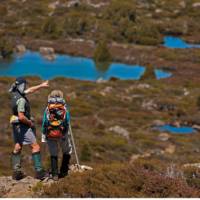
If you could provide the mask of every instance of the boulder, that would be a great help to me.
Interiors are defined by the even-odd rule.
[[[154,120],[153,122],[153,126],[164,126],[165,124],[166,123],[160,120]]]
[[[184,92],[184,96],[188,96],[190,93],[185,87],[183,91]]]
[[[146,110],[151,111],[157,108],[157,104],[152,100],[144,100],[142,104],[142,108]]]
[[[187,163],[189,164],[184,164],[183,167],[186,168],[193,167],[200,168],[200,163]]]
[[[138,84],[137,87],[139,89],[150,89],[152,87],[148,84],[144,83],[142,84]]]
[[[192,128],[196,129],[196,130],[200,131],[200,125],[193,125]]]
[[[89,166],[83,165],[79,165],[79,167],[76,163],[75,165],[71,165],[70,168],[70,169],[69,173],[78,172],[82,172],[90,170],[93,170],[93,168]]]
[[[197,3],[193,3],[192,6],[194,8],[199,8],[200,6],[200,2],[195,2]]]
[[[51,3],[48,5],[49,10],[50,9],[55,10],[60,4],[60,2],[59,1],[56,1]]]
[[[159,14],[163,12],[163,10],[161,9],[157,9],[156,8],[155,13]]]
[[[26,52],[26,48],[25,45],[21,44],[19,45],[17,45],[16,48],[15,48],[17,53],[25,53]]]
[[[40,47],[39,50],[43,57],[46,58],[46,59],[51,61],[56,59],[55,51],[54,48],[48,47]]]
[[[113,89],[112,87],[108,86],[106,87],[101,91],[100,92],[101,95],[104,96],[105,96],[111,93]]]
[[[182,9],[186,8],[186,2],[185,1],[182,1],[178,4],[182,7],[180,8],[184,8]]]
[[[172,144],[169,145],[169,146],[165,148],[165,153],[172,154],[174,154],[176,149],[176,146]]]
[[[106,83],[108,81],[103,79],[104,78],[100,78],[96,80],[96,83]]]
[[[55,52],[54,48],[50,47],[40,47],[39,50],[42,55],[45,55],[54,54]]]
[[[72,0],[68,2],[67,5],[68,8],[72,7],[76,7],[80,5],[81,1],[80,3],[80,0]]]
[[[110,131],[114,132],[121,136],[126,137],[124,138],[129,139],[129,132],[125,129],[117,125],[116,126],[110,127],[109,130]]]
[[[9,177],[4,176],[6,177],[0,177],[0,194],[2,197],[11,198],[19,197],[22,198],[28,197],[32,197],[33,193],[31,189],[35,186],[37,186],[35,185],[41,181],[28,176],[20,181],[16,181],[11,178],[13,177],[7,176]]]
[[[178,128],[181,127],[181,122],[177,121],[173,121],[175,122],[170,123],[171,125]]]
[[[158,138],[159,140],[164,142],[169,140],[171,136],[167,133],[163,133],[159,134]]]

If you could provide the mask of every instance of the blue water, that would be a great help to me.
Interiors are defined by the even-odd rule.
[[[168,36],[167,35],[164,39],[164,46],[168,48],[175,48],[179,49],[194,48],[200,48],[200,45],[198,44],[189,44],[185,42],[185,41],[178,37]]]
[[[137,80],[141,78],[145,71],[145,67],[136,65],[130,65],[119,63],[113,63],[107,66],[100,65],[96,66],[94,61],[92,59],[81,57],[75,57],[67,55],[58,55],[54,61],[49,61],[44,58],[41,54],[37,52],[27,51],[26,53],[20,56],[16,56],[9,62],[0,62],[0,76],[9,76],[13,77],[22,76],[38,76],[46,80],[52,79],[56,77],[64,77],[82,80],[86,80],[95,81],[100,78],[106,80],[110,79],[112,77],[116,77],[125,80],[130,79]],[[155,70],[156,76],[157,74],[157,79],[163,78],[167,78],[172,75],[162,70]]]
[[[186,126],[179,127],[175,127],[170,125],[165,125],[157,128],[161,131],[164,131],[169,132],[175,134],[189,134],[194,133],[196,132],[194,128]]]
[[[157,69],[156,68],[155,73],[158,80],[160,79],[167,78],[168,78],[172,76],[172,73],[168,72],[164,72],[163,70]]]

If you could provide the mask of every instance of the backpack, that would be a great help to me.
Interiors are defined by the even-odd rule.
[[[48,100],[48,105],[46,111],[46,115],[48,123],[47,130],[47,138],[61,138],[65,132],[66,128],[66,120],[67,106],[64,99],[63,98],[59,98],[55,97],[57,98],[52,98]]]

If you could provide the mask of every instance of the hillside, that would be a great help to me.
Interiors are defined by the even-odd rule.
[[[89,174],[75,175],[75,179],[71,176],[61,181],[62,189],[46,189],[44,195],[51,196],[64,196],[65,185],[62,182],[71,183],[71,188],[68,192],[73,196],[90,196],[87,192],[95,190],[92,194],[96,197],[109,196],[138,196],[148,196],[148,193],[142,192],[143,188],[140,194],[132,192],[130,193],[112,193],[112,188],[106,191],[99,189],[99,194],[93,186],[86,188],[80,193],[75,189],[79,183],[81,188],[85,185],[83,181],[89,181],[94,176],[101,176],[102,184],[109,178],[105,173],[114,173],[118,174],[119,169],[120,177],[113,175],[113,180],[120,184],[120,179],[124,184],[124,191],[128,190],[125,177],[129,174],[129,167],[131,168],[138,162],[143,164],[145,169],[141,173],[151,176],[151,171],[158,174],[158,179],[168,179],[173,182],[177,177],[184,187],[188,187],[185,181],[194,189],[198,187],[198,171],[194,168],[182,168],[185,163],[198,163],[200,158],[199,155],[199,134],[178,135],[165,133],[165,140],[160,132],[153,130],[152,126],[157,124],[159,120],[164,123],[179,121],[183,123],[196,124],[200,123],[198,113],[199,108],[197,102],[199,95],[199,83],[184,81],[178,84],[170,83],[170,79],[161,81],[152,80],[146,81],[109,81],[105,83],[97,83],[59,78],[54,80],[50,81],[51,88],[30,96],[33,114],[36,119],[38,130],[38,138],[40,138],[40,132],[42,113],[45,107],[48,94],[50,89],[61,88],[70,99],[69,104],[71,108],[72,122],[72,127],[77,145],[78,153],[82,164],[90,165],[95,169]],[[1,146],[0,169],[1,175],[10,175],[9,160],[10,152],[12,148],[11,131],[9,124],[9,96],[7,90],[13,79],[7,78],[0,78],[1,90],[1,108],[0,116],[2,121],[1,125]],[[26,152],[30,149],[26,149],[23,158],[28,164],[24,165],[27,175],[33,175],[31,160]],[[42,148],[42,153],[45,166],[48,168],[48,160],[47,149],[43,143]],[[37,78],[27,78],[31,86],[41,81]],[[167,191],[170,193],[159,195],[174,196],[174,192]],[[140,178],[137,172],[132,172],[137,174],[135,178]],[[190,195],[198,196],[198,192]],[[183,91],[188,90],[187,96]],[[105,163],[106,171],[102,168]],[[187,196],[184,192],[181,196]],[[119,161],[122,165],[118,166]],[[74,157],[72,163],[75,163]],[[168,170],[169,175],[166,175]]]
[[[41,127],[43,112],[47,103],[48,94],[54,89],[61,89],[64,93],[70,107],[72,128],[81,164],[91,166],[93,170],[80,173],[72,171],[69,176],[56,182],[38,182],[33,178],[34,174],[30,149],[26,147],[23,148],[23,167],[27,177],[19,182],[11,180],[10,154],[13,148],[12,131],[9,121],[11,113],[9,88],[15,78],[0,75],[0,144],[0,197],[145,197],[200,197],[200,75],[200,48],[169,48],[163,44],[166,36],[175,36],[179,39],[183,39],[183,43],[200,44],[200,8],[200,2],[196,0],[73,0],[2,0],[0,4],[0,64],[1,72],[11,69],[13,63],[19,61],[23,54],[19,54],[18,61],[15,57],[18,46],[25,50],[20,53],[33,50],[43,62],[49,64],[64,55],[82,56],[92,58],[89,62],[94,62],[93,67],[101,72],[106,73],[112,63],[118,63],[145,66],[146,71],[140,80],[121,80],[112,76],[108,80],[84,81],[61,77],[49,81],[50,87],[29,96],[32,109],[32,114],[35,119],[38,140],[41,146],[42,158],[45,169],[49,169],[49,157],[47,144],[41,142]],[[193,129],[194,133],[186,134],[179,134],[157,129],[158,126],[172,125],[176,128],[187,126]],[[158,80],[155,78],[154,69],[159,69],[172,73],[171,77]],[[51,47],[54,57],[50,62],[41,52],[41,48]],[[41,83],[41,79],[36,76],[27,76],[29,86]],[[25,57],[24,68],[31,67]],[[76,164],[74,154],[70,164]],[[97,62],[105,59],[106,63]],[[24,193],[20,193],[23,187]],[[69,63],[73,66],[74,62]]]

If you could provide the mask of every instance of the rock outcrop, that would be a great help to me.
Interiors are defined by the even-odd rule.
[[[15,48],[15,49],[17,53],[21,53],[21,54],[26,52],[26,48],[25,45],[21,44],[19,46],[18,44]]]
[[[30,176],[28,176],[18,181],[14,180],[13,180],[11,176],[4,176],[0,177],[0,197],[7,198],[26,198],[37,197],[39,193],[43,191],[43,186],[47,186],[53,184],[51,183],[55,183],[56,182],[49,178],[47,178],[43,181],[41,181]],[[92,170],[93,168],[83,165],[77,166],[79,165],[72,165],[71,164],[69,173],[77,173],[77,172],[81,173],[85,171]]]
[[[122,136],[126,138],[127,139],[129,139],[129,132],[125,129],[119,126],[113,126],[115,127],[110,127],[109,130],[110,131],[117,133],[117,134]]]
[[[43,57],[46,59],[51,61],[56,59],[55,51],[54,48],[48,47],[40,47],[39,50]]]
[[[32,192],[33,187],[37,185],[40,181],[29,176],[19,181],[17,181],[13,180],[11,176],[5,177],[7,176],[2,176],[4,177],[0,177],[0,197],[13,198],[19,197],[23,198],[28,197],[33,197],[33,190]]]

